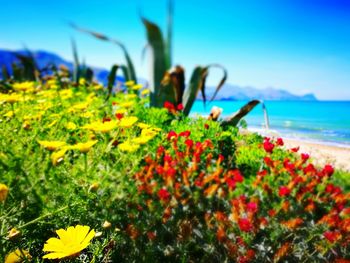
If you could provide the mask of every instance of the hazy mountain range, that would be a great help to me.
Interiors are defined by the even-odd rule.
[[[314,94],[296,95],[282,89],[271,88],[259,89],[252,87],[242,87],[235,85],[225,84],[216,97],[216,100],[249,100],[253,99],[270,100],[317,100]],[[62,58],[56,54],[45,51],[36,51],[32,53],[39,68],[43,68],[49,64],[53,64],[57,66],[64,65],[71,70],[73,69],[73,63]],[[19,62],[13,51],[0,49],[0,69],[4,66],[11,72],[11,67],[12,63],[17,63]],[[109,70],[91,66],[89,67],[93,69],[95,78],[100,82],[106,83]],[[214,87],[207,87],[207,93],[209,99],[214,92]],[[15,51],[17,53],[26,54],[26,51]],[[3,76],[0,70],[0,78]]]

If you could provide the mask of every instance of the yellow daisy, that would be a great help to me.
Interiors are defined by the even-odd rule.
[[[9,189],[8,188],[5,184],[0,183],[0,202],[5,201],[7,197]]]
[[[69,148],[70,147],[64,147],[64,148],[51,154],[51,158],[52,164],[56,166],[57,165],[61,162],[62,162],[65,154]]]
[[[153,138],[152,136],[139,136],[141,137],[137,137],[132,140],[134,143],[142,145],[145,144]]]
[[[129,117],[126,117],[122,119],[121,120],[119,124],[120,127],[128,128],[132,126],[132,125],[138,121],[138,118],[133,116]]]
[[[89,152],[93,145],[94,145],[99,141],[95,140],[90,140],[92,141],[88,141],[84,143],[78,143],[72,146],[71,149],[75,149],[80,151],[81,153],[85,153]]]
[[[60,148],[61,148],[66,145],[66,142],[60,141],[38,141],[38,143],[46,149],[52,151],[56,150]]]
[[[140,145],[138,144],[131,144],[130,142],[126,141],[126,142],[119,144],[118,147],[121,151],[130,152],[135,152],[138,148],[139,150]]]
[[[89,226],[84,226],[78,225],[74,227],[72,226],[67,228],[67,230],[61,229],[57,230],[56,232],[59,238],[51,238],[47,240],[44,246],[43,251],[45,252],[49,252],[49,254],[44,255],[43,258],[52,259],[61,259],[69,257],[77,256],[84,249],[89,245],[91,241],[95,234],[94,229],[89,232],[90,228]]]
[[[5,263],[19,263],[24,261],[25,259],[30,260],[31,258],[31,256],[27,250],[23,250],[17,249],[16,250],[8,254],[5,259]]]
[[[124,85],[130,87],[136,84],[135,83],[133,80],[131,80],[126,82],[125,81]]]

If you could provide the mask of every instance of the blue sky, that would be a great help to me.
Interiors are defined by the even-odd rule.
[[[197,64],[221,63],[229,70],[229,83],[260,88],[271,87],[282,88],[297,94],[312,92],[320,99],[337,99],[350,100],[350,1],[342,0],[201,0],[175,0],[174,35],[174,63],[184,65],[188,76]],[[123,56],[118,48],[74,31],[67,25],[67,21],[73,21],[80,26],[104,33],[125,43],[135,63],[138,75],[147,77],[147,61],[141,64],[141,51],[145,43],[145,32],[139,17],[139,9],[148,18],[164,28],[166,19],[166,0],[119,0],[91,1],[73,0],[49,1],[38,0],[24,1],[14,0],[10,1],[0,0],[1,7],[0,26],[0,48],[15,49],[23,48],[23,44],[34,50],[41,49],[51,51],[71,60],[70,38],[75,37],[80,54],[88,64],[108,68],[115,63],[123,63]],[[209,80],[209,84],[216,83],[220,73],[214,71]]]

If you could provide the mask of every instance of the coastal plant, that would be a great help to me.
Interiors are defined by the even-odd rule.
[[[44,82],[12,82],[13,92],[0,93],[0,175],[0,262],[8,260],[45,262],[44,257],[55,257],[67,262],[128,262],[132,261],[177,262],[203,261],[208,262],[330,262],[349,260],[349,187],[344,179],[349,174],[335,170],[330,164],[320,167],[313,164],[312,157],[296,148],[288,149],[281,138],[264,138],[256,134],[241,134],[236,127],[228,126],[224,128],[217,122],[200,117],[189,118],[173,105],[167,104],[165,108],[147,107],[150,96],[133,83],[127,83],[106,102],[109,91],[98,84],[70,82],[59,88],[56,76]],[[60,241],[60,247],[52,245]]]

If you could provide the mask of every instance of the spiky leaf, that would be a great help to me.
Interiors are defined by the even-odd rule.
[[[237,126],[237,125],[242,118],[247,115],[250,111],[254,109],[256,105],[257,105],[261,102],[258,100],[253,100],[249,102],[241,108],[235,113],[222,122],[221,125],[225,127],[228,126]]]
[[[165,74],[168,69],[166,65],[165,45],[164,42],[161,30],[157,25],[142,17],[142,21],[146,29],[148,43],[151,51],[150,57],[151,56],[150,83],[151,97],[150,95],[151,102],[151,106],[162,107],[164,100],[159,98],[161,91],[161,82]],[[172,101],[175,95],[170,92],[169,97],[170,95],[170,101]],[[164,99],[167,100],[167,98]]]

